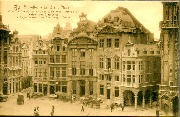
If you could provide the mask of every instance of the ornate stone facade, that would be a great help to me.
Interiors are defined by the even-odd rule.
[[[164,111],[167,115],[170,114],[177,115],[178,111],[178,106],[179,108],[178,101],[178,80],[179,72],[178,74],[179,68],[179,35],[178,31],[179,27],[179,2],[162,2],[163,6],[163,21],[160,22],[161,35],[160,39],[161,43],[161,69],[162,67],[161,74],[161,82],[159,86],[159,99],[160,107],[161,111]]]

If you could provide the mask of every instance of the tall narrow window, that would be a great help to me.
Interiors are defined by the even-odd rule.
[[[104,47],[104,39],[100,39],[100,43],[99,47],[102,48]]]
[[[115,69],[119,69],[119,58],[115,58]]]
[[[111,58],[107,58],[107,69],[111,68]]]
[[[85,49],[81,49],[80,51],[80,55],[81,57],[85,57]]]
[[[51,76],[53,80],[54,74],[54,68],[52,67],[50,67],[50,78]]]
[[[65,45],[64,47],[63,45],[63,51],[67,50],[66,49]]]
[[[66,77],[66,67],[62,67],[62,77]]]
[[[119,39],[115,39],[115,48],[119,48]]]
[[[131,81],[131,75],[127,75],[127,85],[130,85]]]
[[[142,61],[139,61],[139,70],[143,70],[143,66]]]
[[[83,61],[84,62],[80,62],[80,75],[85,75],[85,62]]]
[[[107,81],[111,81],[111,77],[110,74],[107,74]]]
[[[99,74],[100,80],[104,80],[104,75],[103,74]]]
[[[57,49],[57,51],[60,51],[60,46],[58,44]]]
[[[60,67],[56,67],[56,77],[60,77]]]
[[[131,70],[131,61],[127,61],[127,70]]]
[[[62,82],[62,92],[67,93],[67,82]]]
[[[98,59],[100,60],[100,68],[103,68],[103,58]]]
[[[93,69],[92,62],[90,62],[89,65],[89,75],[92,76],[93,76]]]
[[[125,71],[125,66],[126,62],[124,60],[123,62],[123,71]]]
[[[37,69],[35,69],[35,77],[37,77]],[[14,73],[14,72],[13,72]],[[14,75],[14,74],[13,75]]]
[[[66,55],[62,55],[62,63],[66,63]]]
[[[119,76],[115,76],[115,81],[119,81]]]
[[[100,95],[104,95],[104,85],[100,85]]]
[[[76,67],[74,65],[72,68],[72,75],[76,75],[77,71],[76,72]]]
[[[89,49],[89,56],[93,57],[91,56],[93,56],[94,49]]]
[[[133,83],[135,83],[135,75],[133,75]]]
[[[60,63],[60,55],[56,55],[56,63]]]
[[[72,57],[76,57],[77,49],[72,49]]]
[[[50,55],[50,63],[54,63],[54,55]]]
[[[42,73],[40,68],[39,71],[39,77],[42,77],[41,73]]]
[[[135,69],[135,61],[132,61],[132,67],[134,71]]]
[[[107,39],[107,47],[110,48],[111,46],[111,39]]]
[[[119,97],[119,87],[115,87],[115,97]]]

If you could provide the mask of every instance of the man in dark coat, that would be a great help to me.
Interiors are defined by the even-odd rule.
[[[82,105],[81,112],[83,111],[84,113],[84,105]]]

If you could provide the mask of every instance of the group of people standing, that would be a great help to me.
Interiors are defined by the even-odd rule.
[[[34,108],[34,116],[39,116],[39,107],[38,106]],[[52,110],[50,114],[52,116],[54,116],[54,108],[55,110],[54,106],[52,106]]]
[[[113,102],[110,106],[111,112],[112,112],[113,108],[114,110],[115,105]],[[119,107],[121,107],[122,111],[124,111],[124,105],[120,104]]]

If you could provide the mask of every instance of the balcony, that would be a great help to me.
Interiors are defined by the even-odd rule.
[[[166,91],[177,92],[178,90],[178,86],[170,86],[164,85],[160,85],[159,88],[161,91]]]
[[[163,29],[168,28],[179,28],[179,25],[178,20],[170,21],[172,20],[165,20],[167,21],[162,21],[159,23],[159,27]]]

